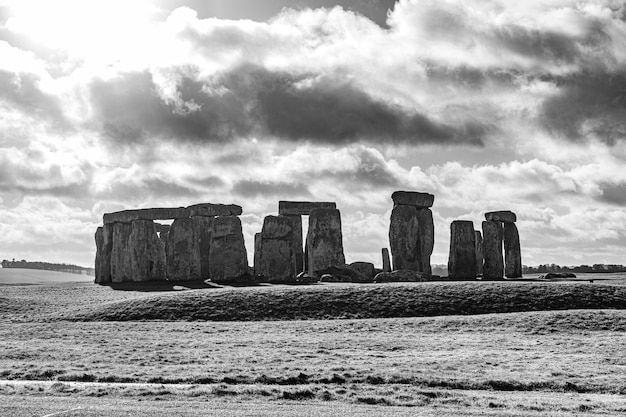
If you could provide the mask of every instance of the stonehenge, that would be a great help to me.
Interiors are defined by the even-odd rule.
[[[241,206],[205,203],[186,207],[128,210],[103,214],[103,226],[97,228],[95,237],[96,243],[96,273],[95,282],[99,284],[145,281],[156,281],[167,280],[176,281],[211,280],[217,282],[244,280],[249,279],[247,256],[239,215],[243,212]],[[171,225],[155,223],[154,220],[173,220]]]
[[[242,209],[239,205],[203,203],[186,207],[127,210],[103,214],[103,224],[96,229],[95,282],[101,284],[152,281],[185,281],[208,280],[217,283],[260,281],[272,283],[288,283],[324,281],[374,282],[421,281],[432,279],[431,258],[434,246],[433,195],[414,191],[396,191],[391,196],[393,203],[389,226],[389,248],[382,247],[382,269],[377,269],[371,262],[353,262],[347,266],[344,251],[341,215],[334,202],[279,201],[277,214],[266,215],[260,232],[254,234],[254,268],[249,267],[241,219]],[[482,276],[483,281],[522,277],[521,251],[516,214],[510,211],[486,212],[481,230],[474,230],[473,221],[455,220],[450,224],[450,243],[448,263],[449,279],[466,280]],[[303,218],[309,215],[308,230],[303,234]],[[172,224],[160,224],[156,220],[168,220]]]
[[[394,206],[391,214],[389,232],[389,241],[393,266],[393,270],[409,270],[430,275],[432,271],[430,261],[434,246],[434,226],[431,208],[434,202],[433,194],[408,191],[396,191],[391,196]]]

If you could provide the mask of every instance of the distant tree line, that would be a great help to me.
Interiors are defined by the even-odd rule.
[[[15,261],[14,257],[11,261],[5,259],[1,261],[2,268],[13,268],[32,269],[56,271],[79,274],[94,275],[95,273],[94,268],[81,267],[77,265],[61,263],[63,264],[43,262],[20,260]]]
[[[590,273],[605,273],[626,272],[626,266],[619,264],[620,265],[611,264],[607,265],[603,264],[583,265],[577,266],[562,266],[555,264],[544,264],[534,267],[524,265],[522,269],[524,274],[555,272],[567,272]]]

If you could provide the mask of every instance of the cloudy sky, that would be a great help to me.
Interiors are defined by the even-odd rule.
[[[288,0],[0,1],[0,257],[92,265],[95,251],[93,235],[105,212],[133,208],[183,206],[202,202],[235,203],[244,206],[242,219],[250,259],[253,233],[260,231],[263,216],[277,213],[278,200],[336,201],[341,211],[347,261],[368,260],[380,265],[380,247],[386,247],[393,190],[412,190],[433,193],[436,242],[432,263],[447,263],[450,222],[455,219],[473,220],[478,230],[485,211],[508,209],[517,212],[524,264],[626,263],[626,0],[380,0]]]

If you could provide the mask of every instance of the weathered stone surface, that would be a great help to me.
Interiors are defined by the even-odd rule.
[[[505,265],[505,276],[509,278],[517,278],[522,277],[522,270],[521,253],[519,236],[517,226],[513,223],[504,223],[504,243]]]
[[[450,251],[448,265],[448,274],[451,279],[476,279],[476,265],[475,236],[473,222],[460,220],[454,220],[451,225]]]
[[[279,215],[309,215],[313,209],[336,209],[336,202],[313,202],[291,201],[279,201]]]
[[[341,224],[341,219],[339,210],[331,208],[317,208],[310,211],[308,236],[307,237],[308,257],[308,272],[310,276],[321,276],[317,272],[332,266],[345,265],[345,259],[343,248]]]
[[[261,264],[260,259],[261,255],[262,241],[261,234],[260,232],[255,234],[254,241],[254,273],[255,277],[261,274]]]
[[[424,282],[428,280],[429,275],[427,274],[411,270],[397,270],[390,272],[382,272],[377,274],[374,278],[374,282],[378,283],[391,282]]]
[[[337,265],[326,268],[317,272],[322,276],[327,276],[325,280],[327,282],[356,282],[358,283],[373,282],[373,276],[369,277],[354,269],[351,266],[343,264],[345,265]],[[329,278],[329,276],[333,278]]]
[[[137,220],[132,222],[131,227],[131,232],[129,236],[128,247],[130,251],[131,272],[130,281],[147,281],[166,280],[165,261],[165,253],[156,231],[154,224],[151,220]]]
[[[418,246],[419,234],[418,210],[414,206],[402,205],[398,205],[393,208],[390,219],[389,240],[394,270],[409,270],[418,271],[420,263],[420,255]]]
[[[485,217],[487,221],[494,221],[499,222],[512,223],[516,222],[516,214],[511,211],[497,211],[485,213]]]
[[[95,283],[101,284],[110,283],[111,281],[111,261],[112,239],[112,225],[106,225],[102,227],[98,227],[95,235],[96,245],[95,274]]]
[[[281,282],[289,282],[293,281],[297,273],[295,251],[293,245],[293,227],[292,219],[286,216],[265,216],[261,237],[260,274],[265,281],[276,283]]]
[[[241,221],[239,217],[235,216],[220,216],[213,219],[212,237],[210,247],[209,266],[210,264],[210,279],[214,282],[245,281],[252,279],[248,273],[248,267],[247,254],[243,237]]]
[[[205,203],[194,205],[188,207],[168,208],[156,208],[128,210],[110,213],[105,213],[103,217],[104,224],[119,222],[126,223],[130,223],[135,220],[163,220],[188,218],[192,216],[216,216],[239,215],[243,212],[241,206],[230,204],[230,205]]]
[[[157,223],[154,223],[156,232],[160,234],[162,233],[166,233],[169,231],[170,227],[170,225]]]
[[[369,280],[373,280],[375,273],[374,274],[375,269],[374,264],[369,262],[354,262],[348,265],[353,270],[359,273]]]
[[[394,203],[394,206],[401,205],[408,205],[413,206],[419,208],[428,208],[433,206],[434,200],[434,195],[428,193],[424,193],[408,191],[395,191],[391,197]]]
[[[304,257],[303,238],[303,234],[302,217],[299,215],[284,215],[291,220],[292,226],[292,245],[295,254],[296,270],[298,273],[304,271]]]
[[[492,280],[503,279],[503,269],[504,269],[502,248],[503,242],[503,227],[500,222],[492,221],[482,221],[483,241],[483,257],[484,261],[483,266],[483,280]]]
[[[385,272],[391,272],[391,264],[390,260],[389,251],[387,248],[382,248],[382,267],[383,265],[382,271]]]
[[[480,231],[475,231],[475,242],[476,264],[476,274],[481,277],[483,273],[483,242],[482,235]]]
[[[112,237],[111,264],[111,282],[116,283],[131,281],[132,277],[131,259],[129,244],[129,237],[132,230],[131,224],[127,223],[115,223],[113,226]]]
[[[193,221],[194,233],[194,237],[196,241],[195,249],[198,250],[198,257],[200,264],[200,278],[203,280],[210,278],[210,246],[212,235],[213,217],[197,216],[190,217]]]
[[[171,280],[199,280],[203,279],[201,272],[201,265],[199,245],[199,239],[195,230],[195,223],[193,219],[189,218],[181,218],[174,220],[169,231],[167,241],[167,277]]]
[[[434,225],[432,212],[429,208],[417,209],[418,229],[418,249],[419,253],[418,264],[418,271],[422,272],[429,275],[432,274],[431,266],[430,262],[432,253],[434,248]]]

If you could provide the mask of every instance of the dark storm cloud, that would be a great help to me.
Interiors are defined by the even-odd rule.
[[[285,198],[297,196],[306,197],[311,195],[306,185],[299,183],[273,182],[263,182],[251,180],[243,180],[233,184],[232,192],[243,197],[270,196],[284,196]]]
[[[620,206],[626,206],[626,184],[601,184],[602,194],[599,198],[599,200],[608,203]]]
[[[407,110],[370,96],[353,84],[324,77],[296,75],[285,72],[273,72],[257,66],[246,65],[222,75],[208,85],[187,75],[181,76],[177,88],[176,102],[166,103],[157,93],[157,88],[148,72],[128,73],[109,81],[100,80],[93,83],[91,91],[97,120],[106,136],[119,143],[140,143],[151,137],[160,137],[198,142],[223,142],[233,138],[257,135],[269,135],[291,141],[310,141],[331,144],[345,144],[365,140],[390,143],[466,143],[481,145],[488,128],[474,121],[451,125],[436,121],[421,113]]]
[[[594,134],[605,143],[612,145],[626,137],[626,72],[613,73],[605,72],[591,73],[585,72],[566,78],[557,79],[555,83],[559,86],[560,94],[546,100],[543,105],[542,120],[545,126],[554,133],[558,133],[569,139],[577,141],[584,140],[589,133]]]
[[[53,127],[67,129],[69,125],[66,120],[61,109],[58,99],[41,91],[37,84],[39,80],[36,75],[27,73],[16,73],[0,70],[0,102],[4,102],[13,108],[17,109],[24,114],[42,120],[50,122]]]

